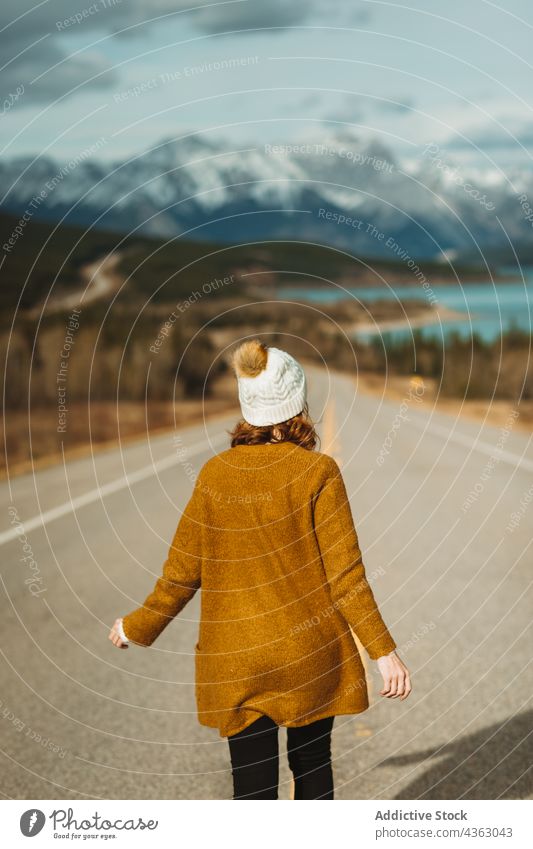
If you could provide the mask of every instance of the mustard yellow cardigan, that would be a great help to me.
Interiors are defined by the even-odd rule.
[[[200,470],[191,497],[181,517],[161,575],[142,606],[122,618],[126,638],[149,647],[201,586],[201,616],[195,653],[197,715],[202,724],[219,729],[221,737],[237,733],[265,713],[281,726],[301,726],[327,716],[362,712],[369,706],[364,668],[350,627],[373,660],[397,647],[383,621],[366,577],[343,477],[334,458],[283,441],[271,444],[236,446],[210,458]]]

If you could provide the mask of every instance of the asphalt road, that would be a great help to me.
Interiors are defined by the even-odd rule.
[[[510,423],[509,432],[422,409],[413,394],[403,402],[385,401],[357,393],[355,380],[309,369],[311,414],[321,421],[322,448],[341,462],[369,577],[386,621],[412,674],[414,691],[406,702],[382,699],[376,665],[367,660],[372,704],[364,714],[336,718],[333,745],[337,799],[532,798],[532,654],[531,530],[533,515],[533,444]],[[230,799],[231,787],[227,742],[216,731],[198,725],[195,710],[193,669],[199,598],[195,598],[150,649],[116,650],[106,638],[113,620],[141,603],[158,576],[177,522],[192,489],[192,475],[211,454],[228,446],[226,430],[235,419],[231,416],[171,434],[105,451],[2,483],[2,581],[0,725],[2,760],[0,792],[7,798],[55,799],[112,798]],[[290,798],[291,779],[284,763],[281,776],[281,798]]]

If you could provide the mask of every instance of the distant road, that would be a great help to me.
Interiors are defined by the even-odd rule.
[[[311,413],[319,421],[323,448],[342,465],[369,577],[386,620],[413,675],[413,693],[405,703],[380,698],[375,664],[366,659],[371,681],[371,708],[361,715],[336,718],[334,735],[334,765],[338,798],[533,798],[531,763],[532,695],[532,598],[533,444],[509,422],[509,432],[420,408],[413,393],[401,403],[358,394],[355,380],[309,367]],[[226,741],[197,722],[194,697],[194,659],[199,603],[198,595],[150,649],[115,650],[106,638],[113,620],[142,602],[159,573],[195,475],[205,460],[228,445],[226,430],[233,424],[236,415],[117,448],[2,482],[1,532],[3,611],[1,622],[2,677],[0,723],[2,762],[0,789],[6,798],[230,798],[231,782]],[[290,777],[285,764],[281,776],[281,798],[290,795]]]
[[[118,271],[118,266],[123,254],[120,250],[104,255],[82,266],[79,272],[81,284],[79,289],[65,294],[52,293],[48,299],[45,308],[46,314],[73,309],[80,306],[84,306],[104,298],[110,300],[112,295],[119,289],[124,280]],[[41,304],[31,310],[31,314],[37,317],[41,316],[43,309]]]

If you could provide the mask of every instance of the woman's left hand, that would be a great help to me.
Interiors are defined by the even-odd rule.
[[[116,619],[114,624],[108,636],[108,637],[113,643],[116,647],[124,649],[128,649],[128,644],[123,642],[120,636],[118,628],[120,619]]]
[[[380,695],[389,698],[399,698],[403,700],[408,697],[412,689],[411,684],[409,671],[398,656],[394,649],[392,652],[377,659],[377,664],[383,678],[384,688],[380,691]]]

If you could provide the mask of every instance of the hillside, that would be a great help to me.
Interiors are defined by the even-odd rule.
[[[73,226],[94,226],[123,233],[136,232],[150,238],[193,238],[207,243],[272,242],[284,240],[331,245],[361,255],[395,261],[397,246],[414,260],[453,257],[459,262],[474,252],[475,262],[481,262],[486,250],[507,248],[508,243],[524,247],[530,241],[531,227],[516,196],[516,189],[494,168],[481,173],[460,169],[465,185],[448,178],[457,164],[451,155],[445,171],[421,152],[411,160],[402,161],[381,141],[362,138],[349,130],[326,133],[321,129],[315,139],[305,138],[305,144],[253,144],[238,150],[228,147],[227,141],[196,132],[179,138],[165,138],[127,158],[107,161],[96,156],[79,160],[70,171],[61,160],[48,156],[26,156],[0,162],[0,179],[6,188],[4,209],[18,216],[45,190],[45,196],[38,204],[38,215],[51,221],[63,220]],[[526,171],[512,182],[528,197],[533,196],[530,173]],[[464,190],[470,180],[478,192]]]
[[[126,281],[123,294],[129,305],[134,301],[175,302],[207,287],[211,295],[221,291],[226,295],[245,297],[250,286],[256,298],[258,286],[270,287],[279,282],[319,284],[332,280],[348,285],[383,285],[383,277],[389,282],[416,282],[405,263],[358,257],[329,246],[293,241],[261,242],[233,245],[177,239],[169,241],[134,235],[125,237],[115,232],[52,224],[34,217],[25,226],[9,252],[5,252],[1,272],[0,303],[4,320],[10,319],[15,308],[27,310],[42,304],[51,291],[56,296],[79,290],[82,267],[115,251],[122,254],[116,268]],[[463,280],[485,279],[487,271],[475,266],[453,268],[425,260],[419,267],[432,283],[454,280],[456,274]],[[15,216],[0,212],[0,233],[2,246],[8,242],[20,220]],[[217,289],[217,282],[230,277],[231,286],[223,285]]]

